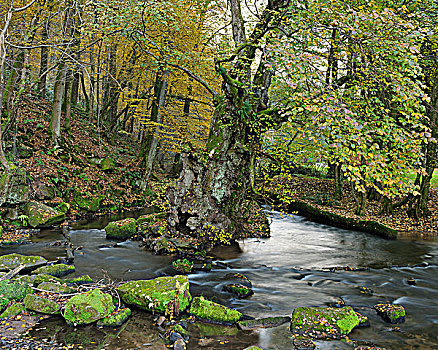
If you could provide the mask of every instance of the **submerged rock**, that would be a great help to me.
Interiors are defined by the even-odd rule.
[[[0,268],[11,270],[23,264],[29,271],[33,267],[37,268],[43,265],[47,264],[48,261],[44,258],[40,256],[27,256],[14,253],[0,256]]]
[[[136,233],[136,220],[133,218],[128,218],[126,219],[109,223],[105,228],[106,236],[107,238],[118,239],[126,239],[130,237]]]
[[[21,312],[25,310],[25,307],[23,303],[19,303],[15,302],[8,307],[7,308],[4,312],[0,314],[0,319],[8,318],[11,317],[19,315]]]
[[[75,272],[75,268],[73,265],[61,264],[54,264],[56,265],[44,266],[39,268],[34,271],[33,274],[44,274],[56,277],[61,277],[69,274]]]
[[[65,306],[64,317],[68,325],[82,325],[92,323],[109,315],[115,308],[114,304],[113,304],[111,295],[102,292],[98,289],[95,289],[90,292],[74,296],[69,300]]]
[[[202,297],[195,297],[192,302],[189,312],[196,317],[210,321],[215,322],[226,324],[233,324],[241,319],[242,315],[239,311],[231,309],[227,307],[217,303],[207,300]]]
[[[24,212],[28,217],[28,223],[31,227],[44,226],[49,226],[64,221],[65,217],[64,213],[59,212],[56,210],[44,204],[34,201],[32,201],[27,203],[24,207]]]
[[[311,307],[298,307],[293,311],[290,329],[294,336],[297,338],[330,339],[339,339],[344,337],[352,331],[355,327],[359,325],[360,320],[355,311],[350,307],[337,308]]]
[[[249,287],[239,284],[229,284],[224,286],[223,290],[234,294],[239,298],[246,298],[254,294],[253,290]]]
[[[280,317],[273,317],[251,320],[246,320],[240,321],[237,323],[237,327],[241,330],[250,330],[256,328],[271,328],[279,326],[283,324],[291,321],[291,317],[284,317],[278,316]]]
[[[118,327],[122,325],[123,323],[127,321],[131,314],[131,310],[128,308],[123,308],[117,310],[106,317],[102,319],[97,322],[97,326],[114,327]]]
[[[246,276],[242,274],[238,273],[229,273],[225,275],[225,277],[230,284],[240,284],[246,287],[251,288],[252,288],[252,283],[250,279]]]
[[[24,298],[24,304],[26,309],[29,310],[45,314],[59,314],[60,312],[61,306],[54,301],[40,296],[29,294]]]
[[[191,300],[191,296],[189,292],[189,282],[187,276],[178,275],[171,277],[160,277],[150,280],[140,280],[127,282],[118,287],[118,291],[124,303],[136,306],[146,310],[165,312],[171,306],[175,311],[182,312],[188,307]]]
[[[405,322],[405,311],[404,307],[400,305],[390,304],[378,304],[374,306],[374,308],[377,312],[386,322],[394,324],[401,323]]]

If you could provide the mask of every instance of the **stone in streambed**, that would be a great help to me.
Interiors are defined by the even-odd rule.
[[[28,219],[28,223],[31,227],[44,226],[49,226],[64,221],[66,215],[44,204],[34,201],[32,201],[27,203],[24,207],[24,212],[26,216],[27,214]]]
[[[330,339],[339,339],[343,338],[350,333],[353,329],[359,325],[359,318],[354,310],[350,307],[337,308],[311,307],[299,307],[293,310],[290,329],[294,336],[297,338]]]
[[[255,346],[251,346],[249,347],[248,347],[242,350],[264,350],[260,348]]]
[[[242,315],[239,311],[231,309],[220,304],[207,300],[202,297],[195,297],[192,302],[189,313],[199,318],[214,322],[225,324],[233,324],[241,319]]]
[[[45,314],[59,314],[61,306],[54,301],[43,297],[31,294],[28,294],[24,299],[24,305],[27,310],[29,310]]]
[[[240,321],[237,323],[237,327],[241,330],[250,330],[256,328],[271,328],[279,326],[283,324],[291,321],[291,317],[284,317],[278,316],[280,317],[273,317],[251,320],[246,320]]]
[[[115,308],[114,304],[113,304],[111,295],[101,292],[99,289],[95,289],[90,292],[77,295],[70,299],[65,306],[64,317],[68,325],[82,325],[92,323],[108,316]]]
[[[39,286],[41,283],[46,282],[62,283],[61,280],[62,279],[57,278],[57,277],[42,273],[40,274],[35,275],[34,284],[34,286]]]
[[[52,292],[59,294],[69,294],[75,292],[75,289],[72,288],[58,283],[48,282],[43,282],[37,287],[40,289],[45,291]]]
[[[235,294],[238,298],[246,298],[254,294],[253,290],[249,287],[239,284],[228,284],[223,287],[224,291]]]
[[[69,274],[75,272],[75,268],[73,265],[61,264],[54,264],[56,265],[44,266],[39,268],[34,271],[33,274],[44,274],[56,277],[61,277]]]
[[[45,264],[47,264],[47,260],[40,256],[27,256],[14,253],[0,256],[0,269],[11,270],[21,265],[24,265],[26,270],[30,270],[33,267],[37,268]]]
[[[24,304],[22,303],[18,303],[14,302],[8,307],[7,308],[4,312],[0,314],[0,319],[3,319],[19,315],[21,312],[25,310]]]
[[[128,308],[122,308],[124,309],[119,309],[111,313],[111,314],[97,322],[97,326],[102,327],[118,327],[122,325],[123,323],[127,321],[131,314],[131,310]]]
[[[68,284],[69,285],[77,285],[88,284],[93,283],[93,282],[92,278],[88,275],[83,275],[75,278],[62,280],[64,281],[63,282]]]
[[[404,307],[400,305],[390,304],[378,304],[373,307],[377,312],[386,322],[394,324],[401,323],[405,322],[405,311]]]
[[[133,218],[128,218],[126,219],[109,223],[105,228],[106,238],[115,239],[122,239],[120,240],[126,239],[132,236],[136,233],[136,220]]]
[[[19,301],[23,299],[27,294],[33,293],[31,287],[26,284],[23,284],[16,281],[6,280],[2,280],[4,281],[0,281],[0,312],[4,310],[7,306],[10,301]]]
[[[191,296],[189,292],[189,282],[187,276],[177,275],[178,276],[160,277],[150,280],[140,280],[127,282],[118,287],[117,289],[124,303],[129,305],[133,305],[146,310],[162,312],[166,312],[169,303],[173,303],[173,308],[177,307],[178,311],[183,312],[189,305],[191,300]]]

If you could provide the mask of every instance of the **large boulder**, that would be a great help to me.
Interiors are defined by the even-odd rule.
[[[337,308],[313,307],[299,307],[293,310],[290,329],[295,338],[331,339],[339,339],[343,338],[350,333],[353,329],[359,325],[360,320],[356,312],[350,307]]]
[[[13,205],[19,205],[25,203],[29,200],[30,192],[29,187],[27,184],[27,178],[25,173],[15,168],[12,172],[6,172],[0,175],[0,206],[3,206],[4,204]]]
[[[177,275],[178,276],[160,277],[150,280],[140,280],[127,282],[118,287],[118,291],[124,303],[135,306],[147,310],[162,312],[166,312],[169,307],[173,307],[173,310],[184,311],[189,305],[191,300],[191,296],[189,292],[189,282],[187,276]]]
[[[32,201],[27,203],[24,207],[24,211],[28,218],[28,223],[31,227],[44,226],[49,226],[64,221],[66,215],[44,204],[34,201]]]
[[[59,304],[52,300],[36,295],[28,294],[24,299],[24,305],[27,310],[29,310],[45,314],[59,314],[61,307]]]
[[[45,266],[41,267],[32,272],[34,273],[32,274],[44,274],[56,277],[61,277],[75,272],[75,268],[73,265],[61,264],[53,264],[55,265]]]
[[[45,291],[52,292],[58,294],[69,294],[75,292],[75,289],[59,283],[47,282],[41,282],[43,283],[39,284],[38,289]]]
[[[27,256],[13,253],[1,256],[0,257],[0,270],[4,269],[8,270],[12,270],[21,265],[24,265],[27,270],[31,270],[32,268],[36,268],[47,264],[47,260],[45,258],[38,256]]]
[[[126,219],[109,223],[105,228],[106,236],[107,238],[116,239],[126,239],[130,237],[136,233],[136,220],[133,218],[128,218]]]
[[[222,305],[205,299],[201,296],[202,297],[195,297],[192,302],[189,312],[193,315],[199,318],[209,320],[207,321],[215,322],[223,324],[231,324],[236,322],[241,319],[242,315],[239,311],[231,309],[227,307]]]
[[[83,325],[95,322],[109,315],[115,308],[114,304],[113,304],[111,295],[102,292],[98,289],[95,289],[90,292],[74,296],[69,300],[65,306],[64,317],[68,325]]]

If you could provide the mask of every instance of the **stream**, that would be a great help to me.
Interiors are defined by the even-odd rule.
[[[438,240],[386,240],[366,233],[344,230],[307,221],[302,217],[270,212],[271,239],[248,239],[229,246],[217,248],[211,254],[224,264],[215,265],[210,273],[200,272],[189,275],[192,296],[203,295],[254,317],[264,317],[290,315],[294,308],[300,306],[326,306],[341,299],[369,318],[371,326],[354,330],[348,337],[360,344],[377,345],[391,349],[438,349]],[[174,257],[154,255],[139,248],[139,242],[129,241],[120,243],[115,247],[102,247],[112,242],[105,239],[104,227],[110,218],[102,218],[89,223],[77,223],[69,233],[73,246],[83,248],[75,253],[76,275],[88,274],[95,280],[108,277],[115,281],[134,279],[148,279],[176,272],[170,267]],[[32,333],[34,338],[55,340],[65,344],[81,343],[84,349],[167,349],[159,339],[157,327],[153,325],[154,317],[146,312],[134,311],[133,316],[121,329],[99,329],[93,325],[79,328],[67,327],[62,319],[55,317],[41,323]],[[191,336],[187,349],[217,349],[238,350],[254,344],[264,349],[288,350],[294,348],[287,324],[275,328],[250,331],[239,331],[234,328],[197,323],[188,326]],[[33,239],[33,244],[0,248],[0,256],[14,252],[27,255],[40,255],[52,260],[65,254],[62,246],[53,246],[54,242],[63,240],[61,233],[55,230],[45,230]],[[252,281],[254,295],[247,299],[238,299],[222,290],[229,273],[242,273]],[[395,325],[385,323],[371,307],[380,302],[402,304],[406,310],[406,323]],[[347,341],[316,341],[317,349],[352,349],[352,345]],[[361,287],[370,288],[374,293],[363,293]],[[412,277],[416,285],[407,284]]]

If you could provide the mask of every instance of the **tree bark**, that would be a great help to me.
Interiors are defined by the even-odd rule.
[[[41,55],[40,66],[38,86],[38,94],[44,98],[46,95],[46,89],[47,73],[48,63],[49,51],[47,47],[42,45],[41,50]],[[42,34],[41,35],[41,39],[43,43],[47,42],[48,38],[48,34],[47,25],[49,24],[47,24],[43,26]]]
[[[65,63],[61,62],[59,66],[54,87],[54,98],[52,114],[50,125],[50,132],[52,136],[53,143],[57,146],[59,145],[61,137],[61,116],[63,100],[63,97],[65,89],[65,84],[66,70]]]

